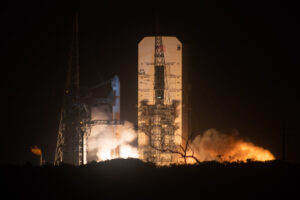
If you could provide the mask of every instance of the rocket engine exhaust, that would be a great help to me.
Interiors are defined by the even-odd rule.
[[[137,134],[132,123],[125,121],[123,125],[118,125],[118,137],[115,136],[115,127],[107,125],[98,125],[93,127],[91,131],[91,135],[89,137],[87,142],[88,148],[87,160],[90,161],[94,160],[98,162],[115,158],[138,158],[138,153],[137,148],[130,144],[135,141],[137,137]],[[109,119],[110,117],[96,108],[92,110],[92,116],[93,120],[102,119]],[[111,153],[116,151],[118,148],[118,155]]]
[[[274,160],[275,157],[269,150],[265,149],[245,140],[232,135],[228,135],[220,132],[215,129],[209,129],[201,135],[196,136],[191,143],[191,148],[194,152],[194,156],[200,161],[213,161],[211,160],[222,162],[246,162],[247,160],[260,161],[265,161]],[[193,159],[189,159],[189,163],[194,163]]]

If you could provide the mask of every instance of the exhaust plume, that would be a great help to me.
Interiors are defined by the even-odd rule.
[[[210,129],[205,131],[203,135],[199,135],[195,137],[191,144],[191,148],[194,150],[194,154],[198,159],[200,161],[209,161],[214,160],[222,162],[230,162],[241,161],[246,162],[247,160],[262,161],[274,160],[275,158],[273,154],[270,151],[258,146],[257,146],[250,142],[244,140],[234,135],[228,135],[220,132],[215,129]]]
[[[138,152],[137,148],[130,144],[137,139],[137,134],[132,123],[125,121],[123,125],[118,125],[114,126],[110,125],[99,125],[92,127],[91,134],[88,139],[87,143],[88,147],[88,151],[87,160],[90,161],[95,160],[96,162],[105,160],[112,159],[111,153],[116,147],[120,146],[120,158],[127,158],[129,157],[134,158],[138,158]],[[112,119],[110,115],[105,113],[101,108],[93,108],[92,111],[92,120],[107,120]],[[117,129],[120,137],[116,137],[114,133]]]
[[[260,161],[266,161],[275,159],[274,155],[268,150],[258,146],[235,135],[230,135],[222,133],[214,129],[208,129],[201,135],[196,136],[193,140],[189,142],[189,146],[187,154],[188,156],[193,155],[195,157],[200,161],[211,161],[213,160],[221,162],[246,162],[247,160]],[[137,135],[132,123],[125,121],[124,125],[118,125],[114,126],[110,125],[98,125],[93,127],[87,142],[88,146],[88,151],[87,160],[90,161],[94,160],[98,162],[99,161],[107,160],[113,158],[111,153],[118,145],[120,149],[120,158],[139,158],[137,148],[131,144],[136,141]],[[106,113],[104,108],[94,108],[92,111],[92,120],[107,120],[111,119],[110,112]],[[191,164],[196,162],[193,158],[188,157],[187,162]],[[119,137],[118,137],[113,133],[117,130]],[[181,161],[177,164],[183,163]]]

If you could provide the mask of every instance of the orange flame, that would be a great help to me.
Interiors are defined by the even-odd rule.
[[[253,144],[249,142],[240,141],[235,144],[235,147],[221,157],[221,161],[226,161],[230,162],[239,161],[244,161],[244,162],[248,160],[259,161],[265,161],[274,160],[275,158],[273,154],[268,150],[265,149],[261,147],[256,146]]]
[[[250,142],[245,141],[234,136],[221,133],[214,129],[208,129],[202,136],[198,136],[193,140],[192,144],[192,148],[194,151],[194,156],[200,161],[208,161],[215,160],[221,162],[246,162],[247,160],[260,161],[265,161],[274,160],[275,156],[268,150],[261,147],[257,146]],[[189,163],[195,163],[195,160],[189,159]]]
[[[31,152],[36,155],[41,156],[42,154],[42,153],[41,149],[36,146],[32,147],[31,148]]]

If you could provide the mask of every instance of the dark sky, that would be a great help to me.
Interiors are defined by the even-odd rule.
[[[1,6],[1,36],[2,102],[1,163],[23,164],[27,161],[36,162],[37,158],[30,154],[30,146],[35,145],[42,147],[46,161],[53,162],[63,93],[72,32],[72,18],[75,11],[79,11],[80,77],[81,85],[87,87],[112,78],[115,74],[119,75],[121,83],[121,118],[137,124],[137,44],[145,36],[153,35],[155,30],[155,12],[159,13],[159,23],[161,34],[177,36],[188,50],[188,59],[190,75],[192,111],[192,130],[204,131],[212,127],[229,134],[237,129],[241,136],[258,145],[270,149],[278,159],[282,156],[282,136],[284,120],[286,127],[287,160],[299,161],[299,150],[300,140],[298,122],[298,76],[296,69],[299,64],[299,39],[297,6],[285,1],[274,1],[267,3],[251,1],[219,3],[215,2],[195,4],[175,3],[158,3],[152,2],[136,4],[103,3],[98,5],[79,3],[64,5],[50,1],[40,1],[34,4],[16,1]]]

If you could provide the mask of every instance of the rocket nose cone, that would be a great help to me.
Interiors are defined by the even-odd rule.
[[[118,76],[116,74],[113,79],[115,80],[119,80]]]

